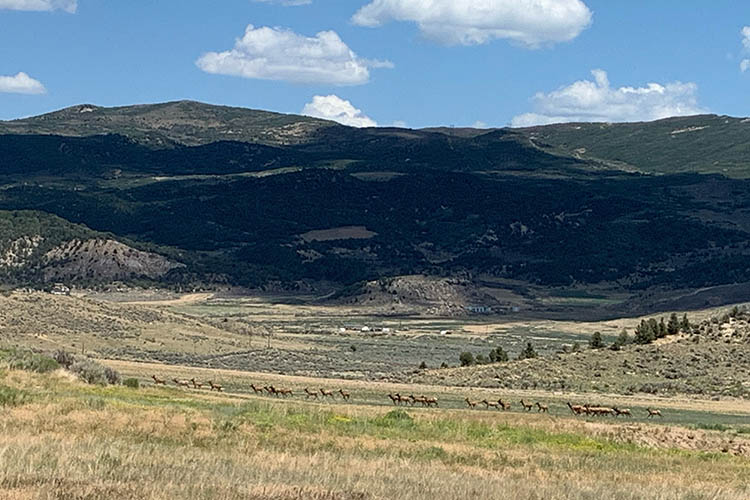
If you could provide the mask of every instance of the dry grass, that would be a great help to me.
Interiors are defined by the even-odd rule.
[[[0,411],[0,497],[10,499],[178,499],[288,499],[453,498],[586,499],[744,499],[750,495],[750,460],[726,455],[645,448],[596,435],[579,422],[555,419],[524,423],[514,416],[504,421],[489,413],[435,410],[385,417],[386,409],[356,405],[330,405],[250,399],[159,389],[98,388],[80,385],[58,374],[40,376],[19,372],[0,373],[0,384],[24,389],[32,395],[29,403]]]

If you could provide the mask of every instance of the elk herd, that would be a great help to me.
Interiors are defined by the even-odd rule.
[[[633,412],[627,408],[620,408],[616,406],[593,406],[588,404],[577,405],[567,402],[567,407],[576,416],[617,416],[633,417]],[[419,404],[423,407],[439,407],[438,398],[411,394],[407,396],[399,393],[389,393],[387,396],[394,405],[400,406],[404,405],[413,406]],[[306,399],[324,400],[329,399],[334,400],[339,397],[344,401],[350,401],[351,393],[340,388],[335,390],[305,387],[300,395],[304,395]],[[492,409],[506,411],[512,410],[514,404],[501,398],[494,400],[485,399],[475,401],[465,396],[464,401],[468,409],[477,409],[482,404],[485,410]],[[257,386],[251,383],[249,386],[256,395],[266,395],[278,397],[294,397],[294,389],[279,387],[272,385]],[[172,382],[178,387],[198,389],[206,388],[212,391],[223,392],[223,386],[208,380],[205,384],[197,381],[194,377],[188,380],[173,378]],[[536,413],[549,413],[549,405],[538,401],[533,402],[522,399],[518,402],[522,411],[531,412],[536,407]],[[646,418],[662,417],[662,411],[648,407]],[[155,385],[167,386],[167,380],[151,375]]]
[[[628,417],[632,417],[633,415],[632,411],[627,408],[619,408],[615,406],[608,407],[584,405],[574,405],[568,402],[566,404],[573,414],[577,416],[583,415],[592,416],[612,416],[617,417],[621,416]],[[647,418],[651,418],[655,416],[662,417],[662,413],[659,409],[646,408],[647,414]]]

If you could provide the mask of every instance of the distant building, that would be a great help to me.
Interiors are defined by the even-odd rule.
[[[466,309],[469,312],[475,314],[489,314],[492,312],[492,308],[489,306],[467,306]]]
[[[50,290],[50,293],[56,295],[70,295],[71,290],[70,289],[70,288],[65,285],[61,283],[55,283]]]

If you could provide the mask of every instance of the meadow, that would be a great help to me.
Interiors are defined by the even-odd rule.
[[[750,495],[750,461],[747,456],[658,445],[648,446],[622,436],[620,427],[634,424],[588,422],[561,415],[553,416],[446,409],[382,408],[354,398],[352,403],[285,401],[236,393],[215,393],[151,387],[132,388],[88,386],[61,371],[43,375],[5,369],[0,374],[0,385],[7,394],[15,390],[23,395],[2,407],[0,421],[0,494],[9,500],[76,498],[166,499],[171,498],[283,499],[462,498],[731,499],[744,499]],[[743,433],[682,429],[699,440],[728,435],[736,442],[743,439]],[[637,427],[660,434],[674,431],[672,427],[639,422]]]

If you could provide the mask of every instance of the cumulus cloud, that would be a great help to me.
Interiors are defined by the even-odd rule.
[[[337,85],[357,85],[367,83],[370,77],[370,68],[381,67],[393,67],[390,62],[372,61],[358,57],[341,39],[335,31],[323,31],[312,37],[300,35],[288,29],[264,27],[256,28],[250,24],[241,38],[237,39],[233,49],[222,52],[208,52],[195,61],[198,67],[208,73],[238,76],[257,79],[280,80],[298,83],[330,84]]]
[[[335,95],[322,96],[316,95],[311,102],[306,104],[301,112],[304,115],[335,121],[344,125],[355,127],[376,127],[377,123],[366,115],[359,109],[355,108],[350,101],[341,98]]]
[[[544,44],[573,40],[591,23],[592,13],[581,0],[373,0],[355,13],[352,20],[356,25],[376,27],[392,20],[397,21],[415,22],[424,36],[437,42],[449,45],[471,45],[487,43],[495,39],[508,39],[534,48]]]
[[[532,99],[534,111],[514,117],[510,125],[520,127],[554,123],[573,122],[611,122],[656,120],[673,116],[681,116],[707,113],[705,109],[699,106],[697,100],[697,86],[693,83],[674,82],[665,84],[649,83],[644,87],[628,87],[612,88],[606,72],[602,70],[595,70],[591,72],[595,81],[583,80],[549,93],[537,93]]]
[[[280,4],[286,6],[295,6],[311,4],[313,0],[253,0],[254,2],[259,3],[269,3]]]
[[[42,83],[37,80],[32,78],[27,74],[23,72],[20,72],[13,76],[0,76],[0,92],[5,93],[34,94],[42,94],[46,93],[46,89]]]
[[[44,11],[63,10],[70,13],[75,13],[77,8],[77,0],[0,0],[0,9],[4,9],[24,11]]]
[[[743,73],[750,69],[750,59],[743,59],[740,63],[740,68]]]
[[[743,38],[742,41],[743,46],[746,53],[750,52],[750,26],[746,26],[741,30],[741,34]],[[740,62],[740,69],[743,73],[750,69],[750,59],[746,58]]]

